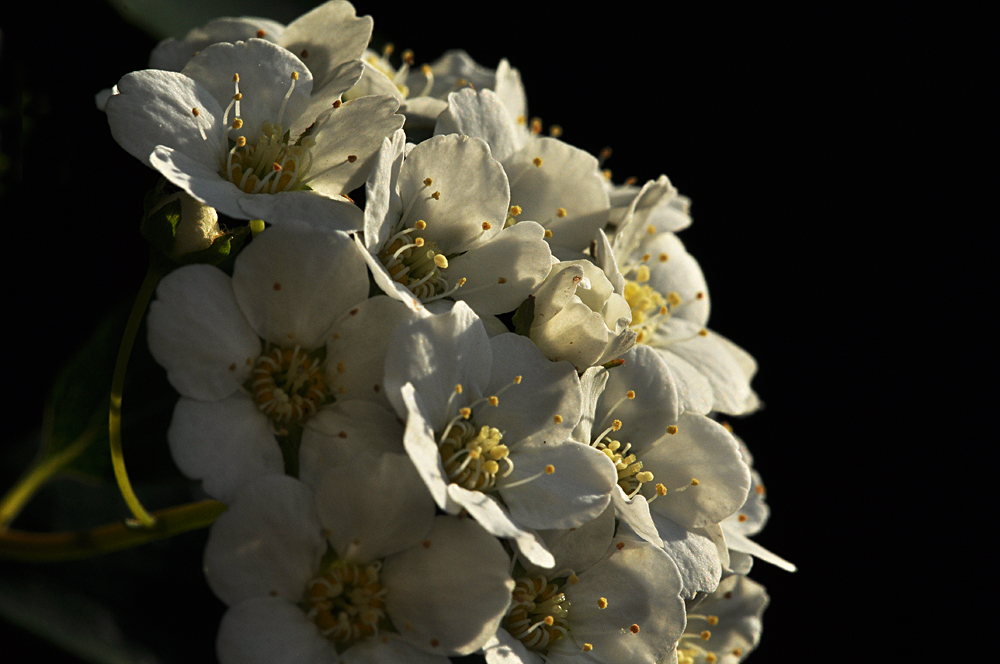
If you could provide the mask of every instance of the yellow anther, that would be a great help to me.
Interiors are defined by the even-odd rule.
[[[666,262],[670,259],[669,258],[668,254],[664,253],[660,253],[657,259],[661,262]]]
[[[299,75],[298,72],[293,71],[290,76],[291,80],[295,81],[299,79]]]
[[[742,655],[743,654],[741,649],[739,648],[734,648],[732,652],[732,654],[738,657]]]
[[[427,76],[431,75],[432,71],[431,67],[427,64],[423,64],[421,68],[421,72],[426,76]]]
[[[424,230],[427,226],[426,222],[423,220],[419,220],[414,224],[414,228],[418,230]]]
[[[471,409],[467,407],[463,407],[459,412],[464,419],[468,419],[470,418],[472,413]]]
[[[742,523],[747,521],[748,517],[744,514],[740,514],[739,516],[738,514],[738,521]]]
[[[653,481],[654,477],[652,473],[648,471],[643,471],[636,474],[635,478],[638,482],[643,483]]]
[[[444,255],[440,254],[435,254],[433,261],[436,266],[440,269],[447,269],[449,264],[447,259]]]
[[[509,212],[511,216],[515,216],[515,217],[521,214],[522,213],[522,209],[520,206],[514,205],[512,207],[511,205]]]
[[[667,294],[667,298],[668,304],[672,307],[676,307],[680,305],[683,301],[679,294],[675,291],[671,291]]]
[[[498,277],[498,279],[497,283],[499,284],[503,284],[507,283],[507,279],[503,277]]]
[[[199,109],[197,107],[193,107],[195,108],[192,108],[192,112],[193,116],[197,117],[200,113]]]
[[[240,78],[238,73],[234,73],[234,76],[232,80],[234,82],[239,82]]]
[[[482,223],[482,229],[485,231],[491,230],[492,226],[488,221]]]
[[[555,469],[554,465],[550,464],[546,465],[544,470],[546,474],[550,475],[554,473]]]
[[[522,376],[520,375],[516,375],[513,380],[514,384],[520,384],[522,380]]]
[[[542,130],[542,123],[541,119],[536,117],[531,120],[531,129],[532,133],[539,134]]]
[[[456,86],[460,87],[465,86],[468,82],[466,79],[462,78],[458,78],[456,81]]]
[[[592,644],[588,643],[584,643],[581,649],[585,652],[589,652],[593,650],[593,648]]]
[[[509,450],[507,446],[501,444],[495,446],[489,450],[489,454],[494,460],[498,460],[504,457],[508,454]]]
[[[500,471],[499,464],[495,460],[487,460],[483,465],[483,470],[488,473],[492,474],[496,474]]]
[[[272,164],[272,169],[276,172],[280,172],[282,169],[281,165],[276,162]]]
[[[733,433],[733,428],[731,424],[729,422],[725,421],[721,421],[720,423],[722,427],[728,431],[729,433]]]
[[[612,154],[612,149],[610,146],[606,146],[600,151],[599,156],[601,160],[609,158]]]
[[[563,419],[561,415],[557,414],[554,417],[554,423],[559,424],[563,422]]]
[[[691,481],[691,486],[697,486],[701,483],[696,478],[692,478]]]
[[[562,127],[559,125],[551,125],[549,131],[550,136],[558,138],[562,135],[563,131]]]
[[[428,187],[432,185],[433,183],[433,179],[429,177],[428,177],[423,180],[423,184]]]
[[[636,272],[636,282],[643,283],[649,281],[651,274],[648,265],[640,265]]]
[[[557,217],[562,218],[567,216],[567,212],[565,208],[559,207],[557,210]]]
[[[717,624],[719,620],[718,616],[711,615],[707,617],[707,620],[708,624],[713,626]]]
[[[346,159],[347,163],[355,163],[357,160],[357,155],[348,155]]]
[[[470,451],[469,452],[469,457],[474,460],[478,459],[480,456],[480,452],[478,449],[474,449]]]
[[[394,49],[394,44],[390,43],[386,43],[383,48],[383,55],[387,57],[393,53]]]
[[[236,101],[240,101],[242,98],[242,93],[235,93],[232,98]]]
[[[608,602],[606,598],[602,597],[600,597],[597,602],[597,604],[599,609],[603,609],[607,608],[608,604]]]
[[[240,147],[244,147],[246,144],[246,138],[243,136],[239,136],[236,141],[237,146]]]
[[[612,429],[615,431],[621,430],[622,424],[621,420],[615,419],[612,423]]]
[[[699,330],[698,335],[703,337],[707,337],[709,333],[707,329],[701,329],[703,330]]]
[[[460,286],[458,287],[464,286],[467,280],[465,277],[463,277],[458,281],[457,286]]]
[[[711,632],[707,630],[700,632],[700,635],[701,639],[706,641],[710,639],[711,635]]]
[[[436,191],[430,195],[435,200],[440,200],[441,195],[440,191]]]
[[[547,238],[552,238],[553,234],[551,230],[547,229],[546,229],[544,233],[544,237]]]
[[[715,654],[709,651],[705,656],[705,660],[706,664],[714,664],[717,662],[717,658]]]
[[[489,405],[493,406],[497,406],[499,405],[499,401],[497,397],[495,396],[489,396],[488,401]]]
[[[765,489],[762,485],[759,484],[753,488],[758,495],[764,495],[765,491]]]
[[[543,162],[543,160],[539,157],[535,157],[532,161],[533,164],[537,167],[541,167]]]
[[[626,398],[630,400],[634,400],[636,396],[635,392],[632,390],[630,390],[626,392]]]
[[[266,34],[265,30],[259,29],[256,32],[256,36],[259,38],[263,38]]]
[[[669,425],[666,430],[668,434],[674,435],[678,432],[678,428],[674,425]]]
[[[602,172],[603,177],[607,180],[610,181],[612,178],[612,171],[609,169],[604,169]]]
[[[665,315],[668,313],[669,309],[665,306],[661,306],[658,310],[659,315]]]
[[[463,390],[462,385],[457,383],[454,389],[457,394],[462,394]]]
[[[629,629],[632,634],[637,634],[640,632],[640,628],[638,624],[632,624],[630,628]]]
[[[414,239],[414,244],[418,247],[423,247],[425,243],[425,241],[422,237],[418,237]]]
[[[655,486],[656,495],[661,496],[665,496],[667,493],[667,489],[662,483],[658,483]]]
[[[576,574],[572,574],[568,577],[568,581],[571,585],[575,585],[579,583],[579,579],[577,575]]]
[[[527,121],[525,116],[523,115],[518,115],[516,119],[516,123],[520,125],[524,125]]]
[[[243,120],[239,118],[235,118],[232,123],[232,128],[237,130],[243,127]]]
[[[554,619],[551,615],[544,617],[543,621],[546,625],[550,626],[554,624]]]
[[[626,185],[633,185],[637,183],[638,179],[638,178],[634,176],[627,177],[624,183]]]
[[[410,49],[405,49],[401,56],[402,61],[411,66],[414,64],[414,52]]]

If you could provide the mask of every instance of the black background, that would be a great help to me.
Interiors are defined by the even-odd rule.
[[[914,304],[906,264],[918,232],[909,206],[915,196],[935,196],[906,166],[936,132],[919,113],[929,88],[913,81],[937,75],[922,30],[905,10],[851,16],[834,9],[725,8],[705,3],[640,8],[628,3],[607,4],[598,11],[539,3],[495,7],[482,3],[358,3],[358,13],[375,16],[376,42],[414,49],[418,64],[459,46],[490,68],[505,56],[522,72],[531,115],[564,127],[563,139],[593,153],[611,145],[614,179],[668,177],[693,203],[694,224],[680,236],[702,265],[714,299],[710,326],[750,351],[761,365],[753,384],[767,406],[749,418],[730,420],[753,452],[767,487],[773,519],[757,541],[801,566],[795,575],[758,563],[749,576],[767,586],[773,602],[764,617],[765,638],[750,662],[833,661],[871,639],[873,594],[885,594],[900,574],[891,555],[903,496],[890,490],[892,450],[898,445],[895,407],[904,379],[898,353],[909,341],[889,330]],[[4,325],[13,336],[5,351],[7,430],[15,441],[0,448],[0,480],[8,487],[30,460],[29,446],[13,443],[35,437],[45,393],[57,371],[105,314],[134,295],[145,271],[146,249],[137,229],[143,195],[157,177],[115,144],[92,95],[129,71],[143,68],[156,39],[129,24],[104,3],[82,2],[71,15],[4,7],[0,51],[3,115],[0,146],[9,159],[0,184]],[[214,661],[212,642],[223,607],[205,586],[199,567],[204,531],[93,561],[56,565],[0,564],[6,575],[95,597],[114,612],[123,639],[157,653],[161,662]],[[176,477],[162,440],[125,443],[141,495],[153,509],[185,500],[163,489],[165,466]],[[63,528],[91,525],[83,494],[115,495],[108,487],[85,487],[65,498],[43,492],[16,526]],[[82,662],[20,629],[0,621],[4,642],[28,646],[35,661]],[[301,12],[282,5],[268,16],[286,22]],[[219,14],[240,15],[246,10],[235,1]],[[126,516],[124,505],[113,503],[112,519]],[[953,30],[944,19],[929,35]]]

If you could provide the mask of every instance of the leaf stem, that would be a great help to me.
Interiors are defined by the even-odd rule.
[[[132,348],[141,322],[159,280],[165,272],[159,268],[156,258],[151,256],[149,266],[132,308],[120,346],[115,368],[110,395],[109,422],[110,449],[115,476],[120,490],[125,501],[136,520],[144,527],[151,528],[155,523],[154,517],[142,506],[131,485],[126,469],[123,455],[121,433],[121,412],[122,396],[126,372]]]
[[[82,434],[70,445],[58,453],[48,457],[28,470],[0,501],[0,534],[4,533],[10,524],[45,482],[80,455],[94,440],[100,432],[98,428],[92,427]]]
[[[55,562],[88,558],[129,548],[209,526],[227,507],[216,500],[206,500],[165,509],[153,513],[155,526],[149,527],[130,526],[125,522],[107,524],[90,530],[49,533],[33,533],[16,530],[8,530],[0,534],[0,559],[34,562]]]

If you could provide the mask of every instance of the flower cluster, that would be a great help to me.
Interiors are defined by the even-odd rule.
[[[675,234],[689,224],[688,203],[664,176],[640,186],[612,184],[594,157],[529,123],[520,75],[505,61],[490,71],[457,50],[419,68],[407,52],[395,68],[391,49],[367,51],[373,23],[343,0],[332,0],[286,26],[260,18],[222,18],[155,48],[149,70],[130,73],[99,99],[116,141],[187,196],[233,219],[266,221],[228,271],[207,264],[186,264],[162,278],[149,314],[149,347],[180,395],[167,436],[178,467],[229,508],[213,525],[204,558],[208,585],[229,608],[218,631],[218,658],[231,663],[448,662],[450,657],[481,653],[489,664],[738,662],[756,646],[767,595],[746,576],[754,556],[792,570],[792,565],[750,540],[767,519],[763,487],[746,448],[718,416],[748,414],[760,405],[750,383],[757,366],[748,352],[706,327],[711,303],[702,270]],[[363,185],[363,207],[349,195]]]

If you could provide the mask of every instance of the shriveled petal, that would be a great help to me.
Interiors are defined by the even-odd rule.
[[[489,145],[493,158],[502,162],[512,156],[519,146],[515,136],[515,126],[512,118],[496,94],[490,90],[477,91],[470,88],[466,88],[458,92],[448,94],[448,107],[437,119],[434,135],[449,134],[456,134],[479,138]]]
[[[585,642],[593,645],[592,653],[600,662],[628,664],[658,664],[680,637],[685,625],[684,604],[680,597],[681,582],[676,566],[662,550],[646,542],[619,538],[606,558],[579,575],[579,583],[566,586],[564,591],[573,608],[570,623],[572,638],[580,648]],[[597,599],[604,597],[607,608],[599,608]],[[630,631],[631,625],[639,626],[637,634]]]
[[[182,41],[171,38],[160,41],[150,54],[149,68],[180,72],[194,55],[214,43],[243,41],[255,37],[278,43],[285,26],[270,19],[247,16],[242,17],[225,17],[213,20],[205,25],[190,30]]]
[[[489,241],[474,247],[467,252],[450,260],[447,275],[453,284],[460,278],[466,278],[466,283],[452,296],[465,302],[481,315],[499,314],[515,310],[525,298],[539,287],[549,273],[551,262],[551,252],[544,238],[544,228],[533,222],[523,222],[505,229]]]
[[[740,552],[752,555],[758,558],[776,566],[786,571],[793,572],[797,571],[796,565],[773,553],[764,547],[736,531],[725,527],[724,531],[727,545],[734,550]]]
[[[231,506],[212,525],[204,556],[204,569],[208,583],[218,597],[230,607],[253,597],[279,597],[295,603],[301,601],[308,581],[317,571],[326,547],[312,491],[299,481],[284,475],[270,475],[252,481],[237,492]]]
[[[595,157],[558,139],[543,137],[530,142],[520,151],[503,162],[511,184],[510,191],[510,203],[522,207],[521,219],[536,221],[554,233],[549,243],[562,247],[581,250],[587,247],[607,220],[609,202],[604,180]]]
[[[399,178],[400,195],[404,206],[403,223],[410,228],[419,220],[424,220],[428,226],[420,234],[428,242],[436,242],[439,252],[449,255],[466,251],[475,244],[487,241],[501,231],[506,218],[510,199],[507,178],[501,165],[491,157],[489,147],[480,139],[454,135],[431,137],[410,151],[402,165]],[[424,184],[429,178],[431,185]]]
[[[509,454],[515,468],[510,475],[498,481],[499,491],[509,509],[512,520],[522,526],[548,529],[577,527],[601,514],[610,503],[612,489],[616,486],[617,476],[613,463],[602,452],[588,445],[572,441],[562,442],[549,441],[519,446]],[[551,474],[546,474],[548,464],[556,470]],[[529,478],[539,475],[534,481]]]
[[[367,298],[368,288],[363,259],[354,242],[344,233],[307,230],[302,228],[272,227],[259,235],[239,256],[234,270],[233,287],[237,300],[254,330],[262,337],[273,343],[289,347],[298,345],[311,350],[321,345],[332,325],[349,310]]]
[[[326,406],[306,421],[299,450],[299,478],[306,484],[315,489],[321,474],[328,468],[344,464],[361,455],[379,456],[386,453],[405,454],[403,443],[404,426],[396,419],[395,414],[374,403],[361,400],[339,400],[335,403]]]
[[[481,322],[472,310],[462,302],[457,302],[448,314],[409,318],[397,327],[385,361],[385,387],[390,401],[400,416],[407,414],[399,393],[403,384],[411,382],[422,401],[425,416],[433,430],[442,430],[446,422],[458,412],[453,396],[457,391],[456,386],[461,385],[462,405],[483,396],[485,387],[489,385],[492,360],[490,341]]]
[[[366,249],[377,252],[388,240],[393,226],[402,214],[402,203],[395,186],[398,180],[405,142],[405,133],[401,130],[396,130],[391,137],[382,138],[382,144],[367,180],[365,191],[366,195],[364,237]]]
[[[318,230],[349,232],[359,230],[363,222],[363,213],[349,198],[337,196],[328,196],[316,191],[300,190],[279,192],[274,194],[242,194],[239,199],[240,212],[237,216],[241,218],[264,219],[277,225],[300,222]]]
[[[223,128],[222,123],[223,109],[209,91],[190,78],[180,73],[151,70],[128,73],[120,79],[116,87],[117,93],[108,98],[105,107],[112,136],[124,149],[147,165],[151,165],[149,158],[158,145],[168,146],[182,153],[192,161],[212,169],[219,169],[223,155],[222,136]]]
[[[580,382],[572,365],[566,362],[549,362],[527,337],[510,333],[490,338],[492,359],[491,378],[485,393],[492,396],[503,390],[498,397],[498,406],[477,408],[476,422],[481,425],[495,426],[503,432],[505,444],[509,447],[546,441],[551,444],[558,443],[569,438],[574,424],[580,417],[582,398]],[[514,383],[519,375],[520,382]]]
[[[327,340],[326,372],[328,385],[338,399],[361,399],[391,408],[383,383],[385,360],[394,332],[402,322],[414,316],[410,309],[396,300],[385,296],[376,296],[361,302],[351,309],[331,327]]]
[[[243,122],[241,129],[233,129],[229,135],[231,140],[243,135],[251,145],[256,143],[265,122],[279,123],[286,127],[301,115],[308,105],[313,85],[312,75],[304,63],[289,51],[262,39],[250,39],[244,42],[217,43],[203,50],[191,59],[181,72],[205,88],[216,100],[221,109],[226,109],[233,99],[236,92],[235,74],[239,74],[240,114],[236,114],[234,105],[227,118],[230,122],[238,116]],[[294,82],[291,76],[293,72],[299,76]]]
[[[382,571],[385,586],[391,590],[386,597],[386,611],[403,638],[421,650],[437,654],[465,655],[479,650],[496,631],[510,603],[514,582],[508,573],[509,559],[501,544],[472,520],[438,515],[424,542],[385,559]],[[436,603],[428,598],[449,598]]]
[[[287,26],[278,43],[302,59],[308,66],[315,80],[315,88],[319,89],[328,83],[329,75],[342,63],[360,58],[368,44],[372,34],[373,20],[370,16],[357,17],[354,7],[347,1],[332,1],[323,4],[300,16]]]
[[[696,528],[718,523],[737,510],[744,503],[750,487],[750,473],[731,434],[719,424],[701,415],[685,413],[677,422],[677,433],[666,435],[641,454],[643,468],[653,473],[655,480],[668,488],[667,494],[656,499],[651,506],[651,510],[690,528]],[[653,495],[653,487],[645,483],[642,493],[648,498]]]
[[[260,411],[252,399],[241,391],[219,401],[200,401],[183,397],[177,403],[167,435],[172,455],[176,464],[185,475],[194,479],[201,479],[203,488],[208,495],[229,504],[239,488],[254,478],[284,472],[283,456],[274,436],[270,419]]]
[[[404,116],[396,114],[399,104],[395,98],[386,96],[370,96],[353,100],[326,111],[316,119],[316,127],[310,135],[317,143],[311,151],[313,158],[306,181],[315,190],[332,196],[348,192],[362,185],[373,167],[383,139],[392,135],[403,126]]]
[[[681,596],[685,599],[693,599],[698,592],[709,593],[715,590],[721,578],[722,568],[717,549],[713,540],[696,529],[688,529],[654,512],[653,519],[663,543],[663,548],[678,567],[682,583]]]
[[[331,642],[322,636],[316,626],[293,600],[274,597],[257,597],[235,605],[226,612],[221,622],[216,643],[217,653],[220,664],[329,664],[337,660],[337,654]]]
[[[456,484],[451,484],[447,486],[448,496],[448,504],[446,511],[457,515],[463,508],[489,533],[498,537],[513,540],[517,545],[520,554],[539,567],[552,568],[555,564],[555,560],[536,534],[515,524],[506,509],[491,497],[481,492],[468,490]]]
[[[430,530],[436,513],[434,501],[412,463],[405,454],[384,454],[378,457],[360,454],[352,461],[327,469],[320,478],[316,491],[316,503],[321,523],[332,532],[328,538],[340,558],[363,565],[418,545]]]
[[[633,451],[640,452],[667,433],[668,427],[676,424],[679,414],[679,406],[676,389],[669,369],[656,351],[646,346],[637,346],[624,355],[625,365],[610,370],[607,385],[597,405],[596,418],[600,431],[610,425],[613,419],[621,421],[621,427],[614,435],[614,439],[631,442]],[[634,392],[634,398],[627,399],[628,392]]]
[[[166,370],[171,383],[182,395],[203,400],[219,400],[232,394],[249,378],[254,362],[261,352],[261,342],[238,306],[230,278],[219,269],[206,265],[189,265],[176,270],[163,278],[157,288],[157,298],[150,306],[148,321],[149,344],[152,355]]]

